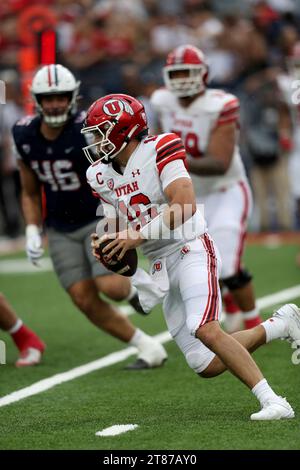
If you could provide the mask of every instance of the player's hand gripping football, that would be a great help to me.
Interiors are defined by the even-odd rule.
[[[92,235],[91,233],[91,244],[93,256],[98,260],[100,261],[100,256],[97,250],[98,250],[100,243],[100,239],[97,233],[93,233]]]
[[[142,244],[145,240],[138,231],[136,231],[130,228],[117,233],[105,234],[100,239],[96,233],[91,235],[93,252],[94,256],[100,261],[100,257],[96,250],[103,241],[111,240],[111,242],[103,249],[103,253],[105,253],[107,261],[113,258],[116,253],[118,260],[122,259],[127,251],[135,248]]]

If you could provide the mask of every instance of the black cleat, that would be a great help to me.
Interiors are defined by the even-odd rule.
[[[125,366],[124,369],[127,370],[141,370],[150,369],[150,367],[149,365],[145,360],[137,358],[135,362],[132,363]]]
[[[158,365],[152,366],[147,363],[144,359],[138,358],[137,357],[136,361],[124,367],[124,370],[140,370],[151,369],[163,366],[167,359],[167,357],[162,360],[162,362]]]
[[[145,312],[142,307],[139,300],[138,294],[135,294],[129,302],[129,303],[135,310],[138,313],[145,316],[146,315],[150,314],[146,312]]]

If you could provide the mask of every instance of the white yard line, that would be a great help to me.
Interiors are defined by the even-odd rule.
[[[139,426],[136,424],[130,424],[126,425],[114,425],[104,429],[95,433],[96,436],[106,437],[107,436],[114,436],[122,434],[126,432],[131,431],[137,428]]]
[[[298,286],[291,287],[283,290],[276,293],[271,294],[258,299],[257,300],[257,306],[259,309],[263,309],[267,308],[271,306],[275,306],[278,304],[284,303],[292,299],[297,299],[295,298],[300,297],[300,285],[296,285]]]
[[[0,398],[0,407],[8,405],[50,389],[60,384],[67,382],[95,371],[123,361],[132,355],[136,353],[136,348],[132,347],[128,347],[120,351],[112,353],[104,357],[62,373],[57,374],[51,377],[44,379],[24,388]],[[300,285],[298,285],[261,298],[257,300],[258,306],[261,308],[266,308],[288,300],[291,300],[300,296]],[[154,336],[161,344],[169,342],[172,339],[169,333],[166,331]]]
[[[23,399],[40,393],[50,389],[59,384],[67,382],[95,371],[123,361],[132,355],[136,354],[137,350],[135,347],[129,347],[110,354],[99,359],[67,371],[42,380],[22,389],[0,398],[0,407],[5,406]],[[170,334],[166,331],[154,336],[162,344],[171,340]]]

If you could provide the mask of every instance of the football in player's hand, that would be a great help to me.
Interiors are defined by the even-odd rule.
[[[137,269],[138,263],[138,258],[136,249],[131,249],[127,251],[121,260],[118,260],[117,255],[119,254],[116,254],[110,259],[107,258],[107,253],[103,253],[103,249],[113,240],[109,239],[100,243],[98,248],[95,249],[96,253],[98,254],[103,265],[109,270],[121,275],[129,277],[134,275]]]

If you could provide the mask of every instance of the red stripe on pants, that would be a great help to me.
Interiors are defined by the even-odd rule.
[[[240,237],[237,254],[236,257],[235,267],[235,271],[237,274],[240,270],[241,266],[241,259],[244,247],[244,243],[246,235],[246,227],[248,215],[249,207],[249,197],[247,187],[245,183],[241,181],[240,180],[239,185],[242,191],[244,199],[244,208],[241,219],[240,223],[241,229]]]
[[[218,297],[219,292],[218,288],[217,265],[217,260],[212,240],[211,239],[208,234],[205,234],[200,238],[207,254],[208,262],[208,280],[209,288],[208,299],[204,314],[201,322],[199,326],[200,327],[204,324],[211,321],[217,320],[218,316],[218,310],[219,306]]]

